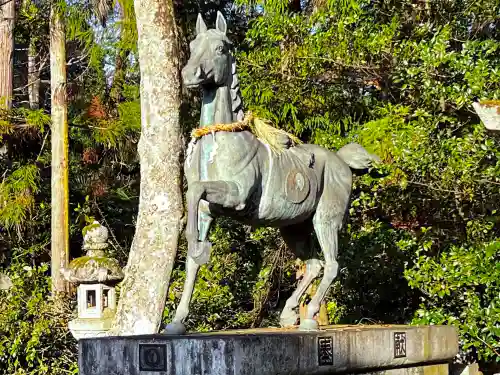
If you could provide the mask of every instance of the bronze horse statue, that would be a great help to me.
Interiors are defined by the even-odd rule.
[[[292,145],[277,153],[248,130],[235,131],[214,131],[190,142],[185,165],[185,171],[188,184],[187,201],[188,216],[186,230],[188,249],[184,290],[173,320],[165,329],[166,333],[179,334],[185,332],[184,321],[188,314],[190,302],[199,266],[209,261],[211,245],[207,237],[213,218],[219,216],[231,217],[240,222],[254,226],[270,226],[278,228],[287,246],[299,256],[308,255],[308,244],[314,228],[325,260],[311,258],[306,261],[306,271],[297,288],[286,302],[280,317],[281,326],[296,325],[299,316],[296,310],[302,295],[323,268],[324,272],[318,288],[308,305],[307,317],[300,322],[300,329],[313,330],[319,328],[314,318],[330,286],[337,275],[338,234],[341,229],[348,210],[352,185],[352,173],[350,168],[365,170],[379,157],[369,153],[358,144],[352,143],[334,152],[313,144]],[[232,44],[226,34],[226,22],[222,14],[218,12],[215,29],[208,29],[200,14],[197,19],[196,38],[190,44],[190,58],[182,72],[183,84],[189,88],[201,88],[203,93],[200,128],[221,124],[234,124],[244,119],[235,62],[232,52]]]

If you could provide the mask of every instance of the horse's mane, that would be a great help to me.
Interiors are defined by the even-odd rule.
[[[235,112],[236,117],[236,121],[242,121],[244,117],[243,106],[240,90],[239,80],[236,71],[236,59],[231,55],[232,60],[231,71],[232,79],[230,85],[230,91],[232,102],[232,110],[234,114]]]

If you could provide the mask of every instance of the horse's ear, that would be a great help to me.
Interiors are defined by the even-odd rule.
[[[220,11],[218,11],[217,14],[216,25],[216,29],[224,34],[226,34],[227,29],[227,25],[226,21],[224,17]]]
[[[197,18],[196,27],[196,34],[199,34],[207,31],[207,27],[205,23],[201,14],[199,13]]]

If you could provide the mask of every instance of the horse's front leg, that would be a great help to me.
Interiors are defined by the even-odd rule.
[[[165,329],[164,333],[171,334],[182,334],[186,332],[184,322],[189,312],[189,306],[192,296],[197,275],[200,265],[208,262],[210,249],[210,243],[206,241],[210,225],[213,219],[209,210],[209,202],[200,199],[197,212],[193,213],[197,216],[198,221],[199,237],[201,241],[198,245],[202,249],[202,253],[198,257],[194,258],[192,254],[188,251],[188,255],[186,261],[186,276],[182,295],[174,317],[171,323],[169,323]],[[191,252],[199,248],[191,246],[190,248]],[[189,222],[189,209],[188,211],[188,224]],[[206,244],[202,248],[201,244]],[[186,237],[190,237],[188,233]]]
[[[186,262],[186,277],[182,296],[173,320],[165,329],[165,333],[170,334],[183,334],[186,330],[184,325],[184,321],[188,315],[189,311],[189,306],[192,296],[197,275],[200,265],[207,263],[209,259],[211,244],[207,240],[208,234],[213,217],[209,209],[209,203],[219,204],[225,207],[233,207],[238,205],[235,195],[235,189],[238,194],[236,184],[220,181],[214,182],[195,182],[189,187],[187,196],[188,214],[188,220],[186,230],[186,237],[188,241],[188,254]]]
[[[186,238],[188,242],[188,256],[191,256],[196,263],[201,265],[208,262],[211,246],[210,242],[206,240],[212,219],[208,204],[216,204],[228,208],[240,209],[244,206],[238,186],[234,182],[222,181],[196,181],[189,186],[187,196],[187,203],[188,217],[186,229]]]

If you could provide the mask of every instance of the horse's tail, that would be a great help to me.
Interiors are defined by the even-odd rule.
[[[360,145],[356,143],[350,143],[338,150],[337,154],[342,160],[352,168],[360,170],[369,168],[372,164],[373,161],[380,162],[381,160],[377,155],[369,153],[367,150]]]

